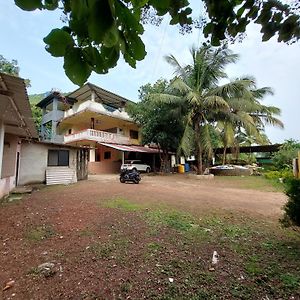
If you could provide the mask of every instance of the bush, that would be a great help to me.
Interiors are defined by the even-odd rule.
[[[293,158],[296,158],[298,154],[298,151],[300,151],[300,144],[299,142],[292,139],[285,141],[280,148],[280,150],[273,155],[273,160],[274,164],[277,169],[281,169],[287,167],[291,168],[292,166],[292,162]]]
[[[289,199],[284,208],[285,213],[284,217],[281,221],[285,226],[289,226],[293,225],[300,226],[300,179],[296,179],[295,178],[287,180],[286,184],[286,188],[285,192]]]
[[[293,173],[291,169],[282,169],[284,170],[276,171],[269,171],[264,173],[264,176],[268,179],[277,179],[282,178],[286,180],[286,179],[293,178]]]

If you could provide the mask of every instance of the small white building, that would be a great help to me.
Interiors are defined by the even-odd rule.
[[[19,185],[24,185],[38,183],[46,183],[47,185],[58,184],[68,184],[77,182],[78,180],[87,179],[88,173],[87,169],[88,157],[88,149],[59,144],[48,142],[42,142],[33,140],[29,141],[23,140],[21,146],[20,167],[19,171],[18,182]]]

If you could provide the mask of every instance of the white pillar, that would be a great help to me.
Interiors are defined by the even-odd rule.
[[[89,159],[90,162],[95,162],[95,149],[90,149],[90,153],[89,157],[90,161]]]
[[[0,178],[2,178],[2,171],[3,157],[4,145],[4,141],[5,127],[2,121],[0,123]]]

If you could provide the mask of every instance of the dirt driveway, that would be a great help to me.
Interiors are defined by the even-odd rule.
[[[257,259],[257,252],[260,248],[262,265],[270,260],[269,247],[278,244],[281,249],[288,249],[295,257],[299,257],[298,245],[289,244],[281,246],[282,237],[270,236],[268,229],[261,230],[265,223],[271,221],[272,229],[277,230],[280,210],[285,201],[285,195],[281,193],[244,189],[243,181],[238,188],[236,181],[231,182],[217,179],[210,181],[201,181],[177,175],[167,176],[143,176],[141,184],[121,184],[118,180],[118,176],[91,176],[89,180],[68,186],[50,186],[34,192],[18,201],[0,203],[0,284],[4,289],[0,295],[0,299],[39,299],[106,299],[259,299],[257,295],[269,292],[256,283],[258,266],[245,266],[244,260]],[[296,272],[298,267],[296,259],[290,260],[288,255],[280,249],[272,260],[277,264],[280,260],[281,266],[277,272],[278,276],[271,282],[282,295],[289,292],[290,286],[288,281],[286,289],[281,287],[280,275],[288,267]],[[219,271],[212,275],[209,269],[210,256],[216,248],[222,255],[222,263]],[[226,220],[219,221],[214,218],[208,223],[201,219],[208,212],[222,212],[217,217],[224,215],[224,210],[229,213]],[[168,210],[169,206],[177,208],[184,213],[186,211],[199,216],[197,222],[203,222],[193,228],[194,220]],[[104,204],[121,199],[126,209],[117,209]],[[299,280],[297,275],[286,274],[287,278],[292,281],[295,291]],[[249,272],[247,279],[242,287],[237,276]],[[143,204],[143,211],[138,211],[131,208],[135,204]],[[241,215],[255,219],[254,223],[245,219],[236,221]],[[171,280],[176,277],[176,285],[172,285]],[[267,265],[258,270],[269,270]],[[296,265],[290,267],[291,261]],[[262,249],[261,244],[268,246]],[[229,239],[231,243],[223,243]],[[257,289],[254,294],[253,287]]]
[[[282,213],[282,207],[286,201],[286,197],[283,193],[266,191],[251,189],[245,189],[242,184],[238,186],[239,182],[229,182],[221,178],[216,178],[212,180],[198,180],[182,175],[158,176],[148,176],[144,175],[139,185],[131,184],[120,184],[116,175],[95,175],[90,177],[87,183],[81,182],[76,189],[81,195],[102,195],[106,197],[119,197],[130,198],[131,200],[142,201],[151,204],[165,204],[177,207],[180,209],[192,211],[194,213],[199,213],[209,210],[220,210],[238,211],[242,213],[258,215],[278,218]]]

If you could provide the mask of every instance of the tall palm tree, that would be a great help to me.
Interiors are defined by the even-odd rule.
[[[230,107],[230,111],[223,116],[218,123],[219,129],[220,130],[224,148],[223,155],[223,164],[226,164],[226,148],[233,145],[238,150],[240,142],[239,140],[242,136],[246,136],[249,140],[250,136],[253,144],[265,144],[269,142],[264,132],[265,126],[267,124],[283,128],[283,124],[276,116],[280,115],[280,109],[276,107],[263,105],[260,101],[267,95],[273,95],[271,88],[267,87],[260,88],[258,89],[254,78],[243,78],[244,82],[247,82],[244,90],[236,92],[238,93],[226,99],[227,102]]]
[[[191,65],[181,66],[173,55],[166,57],[167,61],[175,68],[176,77],[171,83],[166,93],[153,95],[153,99],[157,101],[164,101],[175,104],[183,105],[187,108],[186,125],[182,141],[182,145],[189,144],[189,140],[193,139],[197,160],[197,173],[202,175],[203,169],[203,154],[209,157],[212,153],[211,125],[216,123],[225,114],[230,113],[230,106],[226,100],[236,94],[245,90],[249,84],[248,80],[239,79],[220,86],[219,83],[220,79],[226,78],[225,68],[228,64],[236,62],[238,56],[228,49],[224,47],[215,49],[208,45],[204,45],[198,49],[192,48],[191,53],[193,61]]]

